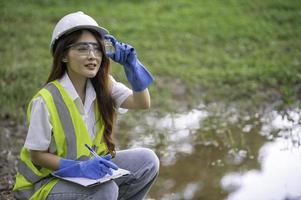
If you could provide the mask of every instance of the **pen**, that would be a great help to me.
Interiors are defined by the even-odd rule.
[[[95,157],[101,157],[87,144],[85,144],[85,145],[88,149],[93,155]]]

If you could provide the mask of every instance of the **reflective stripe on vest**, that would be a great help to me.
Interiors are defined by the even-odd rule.
[[[32,171],[22,160],[19,160],[18,163],[18,169],[19,173],[23,175],[26,179],[32,183],[35,183],[42,179],[44,177],[39,176]]]
[[[15,196],[19,199],[25,199],[23,198],[30,199],[35,192],[36,191],[37,191],[43,186],[55,178],[53,177],[47,177],[49,178],[45,178],[41,180],[37,183],[36,182],[34,189],[33,187],[28,189],[24,189],[18,190],[19,191],[15,192]]]
[[[70,113],[64,101],[60,92],[56,86],[52,83],[50,83],[45,86],[45,88],[52,94],[54,102],[56,106],[59,117],[62,124],[65,136],[65,138],[67,145],[67,153],[66,158],[69,159],[76,159],[77,157],[77,149],[75,131],[71,118]]]

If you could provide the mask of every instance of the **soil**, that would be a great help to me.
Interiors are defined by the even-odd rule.
[[[16,122],[8,119],[0,122],[0,199],[10,200],[15,199],[13,196],[12,189],[14,185],[15,181],[15,176],[17,169],[17,161],[19,154],[20,150],[23,146],[26,135],[27,130],[27,126],[25,122]]]

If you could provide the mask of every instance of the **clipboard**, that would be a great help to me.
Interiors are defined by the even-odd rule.
[[[110,169],[112,170],[112,175],[107,174],[103,177],[99,179],[92,179],[80,177],[63,177],[59,175],[58,176],[59,171],[56,171],[52,173],[53,176],[58,178],[61,179],[75,183],[86,187],[92,187],[99,184],[106,182],[110,180],[116,179],[120,177],[125,176],[130,174],[130,171],[120,168],[117,170]]]

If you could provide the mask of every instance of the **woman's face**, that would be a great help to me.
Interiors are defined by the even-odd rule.
[[[66,56],[63,60],[63,62],[66,62],[69,77],[72,79],[73,78],[93,78],[97,73],[100,67],[100,64],[102,60],[102,56],[101,48],[93,34],[88,31],[84,30],[81,36],[78,41],[71,45],[70,46]]]

